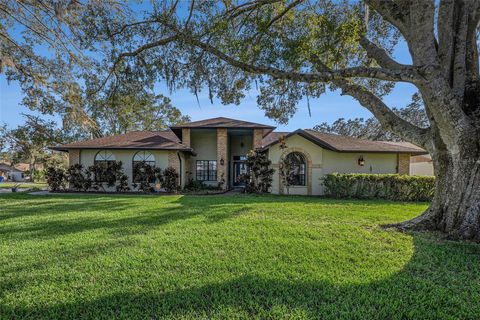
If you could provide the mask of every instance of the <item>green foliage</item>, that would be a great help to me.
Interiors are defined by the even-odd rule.
[[[167,319],[414,319],[475,319],[480,312],[480,248],[478,244],[447,241],[428,233],[405,233],[384,229],[380,226],[413,218],[427,208],[426,203],[399,203],[387,201],[339,200],[313,197],[260,195],[212,196],[167,196],[155,197],[139,195],[53,195],[42,197],[23,194],[1,194],[0,199],[0,262],[1,285],[0,304],[0,319]]]
[[[92,178],[91,180],[92,173],[88,170],[84,170],[83,165],[79,164],[72,164],[67,170],[66,175],[66,179],[69,184],[70,188],[77,191],[85,191],[89,190],[92,186]]]
[[[149,131],[163,130],[172,125],[178,125],[190,121],[189,117],[182,114],[180,110],[172,105],[170,99],[162,95],[156,95],[150,92],[145,88],[134,85],[130,82],[122,84],[122,88],[119,89],[117,83],[114,89],[107,90],[101,97],[94,100],[89,100],[87,104],[87,111],[91,118],[95,121],[97,129],[101,134],[106,135],[123,134],[131,131],[140,130],[151,130]]]
[[[25,119],[25,123],[13,129],[3,133],[8,144],[8,152],[10,155],[13,163],[27,162],[30,166],[29,176],[33,182],[35,179],[35,165],[39,163],[46,163],[52,155],[52,151],[48,150],[48,146],[55,144],[62,141],[62,132],[56,128],[55,122],[51,121],[45,121],[39,117],[28,115],[24,115]]]
[[[77,191],[88,191],[92,190],[96,191],[101,190],[106,191],[105,185],[110,188],[115,187],[117,191],[122,192],[130,190],[128,186],[128,177],[124,174],[121,161],[120,161],[106,165],[102,163],[94,164],[86,169],[80,164],[75,164],[69,167],[65,172],[63,169],[54,167],[47,167],[46,172],[47,183],[52,191],[57,191],[64,188],[67,183],[70,189]]]
[[[213,186],[205,184],[204,181],[190,179],[186,185],[185,186],[183,190],[187,192],[197,192],[211,190],[219,190],[221,189],[217,186]]]
[[[118,183],[116,187],[116,191],[119,192],[126,192],[130,190],[130,188],[128,184],[128,176],[125,174],[121,174],[118,179]]]
[[[393,174],[342,174],[335,173],[325,175],[324,182],[326,196],[336,198],[347,198],[370,199],[375,198],[402,201],[430,201],[433,197],[435,185],[435,178],[428,176],[413,176]]]
[[[147,163],[143,161],[141,162],[135,163],[134,174],[135,172],[134,183],[131,185],[138,190],[146,193],[155,191],[151,184],[157,182],[155,181],[162,182],[163,178],[160,168],[152,166]]]
[[[163,184],[162,184],[166,191],[170,193],[176,193],[179,189],[180,188],[178,183],[179,175],[176,170],[172,167],[169,167],[164,170],[163,175]]]
[[[270,192],[273,176],[274,170],[271,166],[271,162],[268,158],[266,153],[252,150],[247,155],[246,164],[248,169],[247,173],[240,178],[245,181],[246,185],[245,191],[248,193],[266,193]]]
[[[66,176],[64,170],[60,168],[50,167],[48,167],[45,171],[45,175],[46,181],[50,190],[53,191],[57,191],[65,189]]]

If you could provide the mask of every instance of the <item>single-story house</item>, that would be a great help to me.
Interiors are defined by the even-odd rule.
[[[227,118],[219,117],[171,127],[164,131],[137,131],[124,134],[99,138],[52,147],[53,150],[68,152],[70,165],[79,163],[87,167],[97,162],[122,161],[124,172],[128,175],[130,184],[134,179],[134,164],[138,161],[145,161],[161,168],[174,167],[180,175],[179,182],[182,188],[190,179],[202,181],[213,186],[224,181],[223,188],[237,187],[243,185],[238,177],[247,170],[245,163],[247,153],[251,150],[261,150],[267,153],[275,171],[273,179],[272,193],[284,193],[285,189],[282,185],[278,170],[282,157],[295,156],[295,185],[290,187],[289,194],[323,195],[322,178],[325,174],[336,172],[343,173],[365,173],[384,174],[389,173],[410,174],[410,156],[426,154],[425,150],[410,143],[399,143],[371,141],[301,129],[291,132],[275,132],[272,126]],[[281,148],[279,138],[285,141],[286,147]]]
[[[410,166],[410,175],[432,176],[434,176],[433,160],[429,154],[424,154],[426,155],[419,155],[413,156],[411,157]]]
[[[5,181],[20,182],[25,181],[25,177],[24,172],[18,169],[13,166],[3,163],[0,163],[0,177],[2,177],[1,181]]]

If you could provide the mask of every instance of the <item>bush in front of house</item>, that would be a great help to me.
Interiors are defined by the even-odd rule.
[[[124,174],[121,161],[107,165],[103,164],[96,164],[91,166],[86,169],[80,164],[75,164],[69,167],[66,172],[62,169],[58,169],[55,167],[48,167],[45,171],[45,176],[49,187],[51,191],[59,191],[66,188],[65,187],[68,182],[70,188],[76,191],[103,190],[105,193],[105,185],[108,187],[115,187],[118,192],[125,192],[130,190],[128,183],[128,176]]]
[[[65,172],[63,169],[59,168],[51,167],[49,167],[45,169],[45,177],[50,190],[53,191],[59,191],[64,189],[65,188],[66,178]]]
[[[401,201],[430,201],[433,197],[435,185],[435,178],[428,176],[413,176],[393,174],[345,174],[333,173],[325,175],[323,182],[325,189],[325,195],[329,197],[336,198],[379,199],[383,199]]]
[[[134,170],[135,174],[135,180],[132,186],[140,191],[147,193],[155,191],[151,184],[157,181],[161,183],[163,181],[163,177],[160,168],[151,165],[143,161],[135,164]]]
[[[248,169],[247,173],[243,174],[241,178],[245,183],[245,191],[248,193],[268,193],[271,187],[273,178],[274,170],[271,166],[271,162],[268,158],[266,153],[252,150],[247,155],[246,164]]]
[[[163,186],[167,192],[172,193],[176,192],[179,190],[179,186],[178,181],[179,175],[176,170],[172,167],[169,167],[164,170],[163,177]]]
[[[84,170],[83,165],[79,164],[75,164],[70,166],[67,170],[66,175],[66,179],[69,184],[69,187],[77,191],[85,191],[89,190],[92,186],[91,172],[88,170]]]

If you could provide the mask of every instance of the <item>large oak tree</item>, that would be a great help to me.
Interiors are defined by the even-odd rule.
[[[385,129],[426,149],[432,156],[437,179],[435,197],[428,209],[421,216],[400,224],[400,228],[440,230],[456,237],[480,241],[480,117],[479,72],[477,40],[480,15],[480,1],[466,0],[370,0],[360,3],[348,1],[303,1],[253,0],[249,1],[191,1],[186,7],[183,1],[157,1],[150,12],[129,21],[111,23],[107,26],[117,43],[113,71],[119,61],[130,63],[132,68],[140,68],[167,80],[171,87],[188,86],[194,93],[207,86],[210,93],[226,103],[237,103],[254,82],[259,88],[258,103],[270,116],[285,122],[296,110],[296,106],[303,97],[316,97],[323,93],[326,85],[354,98],[377,118]],[[397,81],[415,85],[421,95],[430,122],[426,129],[400,118],[381,98]],[[398,40],[407,43],[412,64],[401,64],[392,58],[391,53]]]
[[[201,1],[157,0],[144,8],[122,5],[113,10],[97,1],[83,3],[75,0],[74,12],[87,8],[73,17],[82,17],[74,30],[82,47],[104,56],[95,56],[91,74],[82,77],[90,95],[114,82],[126,72],[135,78],[149,81],[164,80],[172,90],[186,86],[195,94],[206,88],[211,98],[218,98],[224,103],[238,103],[253,86],[259,91],[258,103],[268,116],[285,123],[295,112],[300,101],[320,96],[327,89],[341,90],[343,94],[352,96],[375,116],[385,129],[428,150],[432,156],[436,175],[436,194],[430,206],[421,216],[400,224],[399,228],[440,230],[456,237],[480,241],[480,125],[478,31],[480,16],[480,0],[366,0],[361,2],[324,0],[285,0]],[[408,83],[416,87],[422,98],[429,121],[428,127],[420,127],[400,117],[381,99],[398,82]],[[412,63],[402,65],[391,54],[399,41],[407,43]],[[21,52],[10,40],[11,58]],[[17,70],[30,64],[17,63]]]

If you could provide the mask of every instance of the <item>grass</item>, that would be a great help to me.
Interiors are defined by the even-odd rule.
[[[0,189],[9,189],[17,185],[19,189],[34,188],[42,189],[46,189],[47,188],[47,184],[45,183],[38,183],[18,182],[1,182],[0,185]]]
[[[380,225],[404,220],[419,214],[427,204],[378,201],[347,201],[300,197],[258,196],[126,196],[66,195],[32,196],[25,194],[0,195],[0,318],[11,319],[90,319],[225,318],[418,319],[476,319],[480,313],[480,245],[440,240],[432,234],[407,234],[382,229]]]

